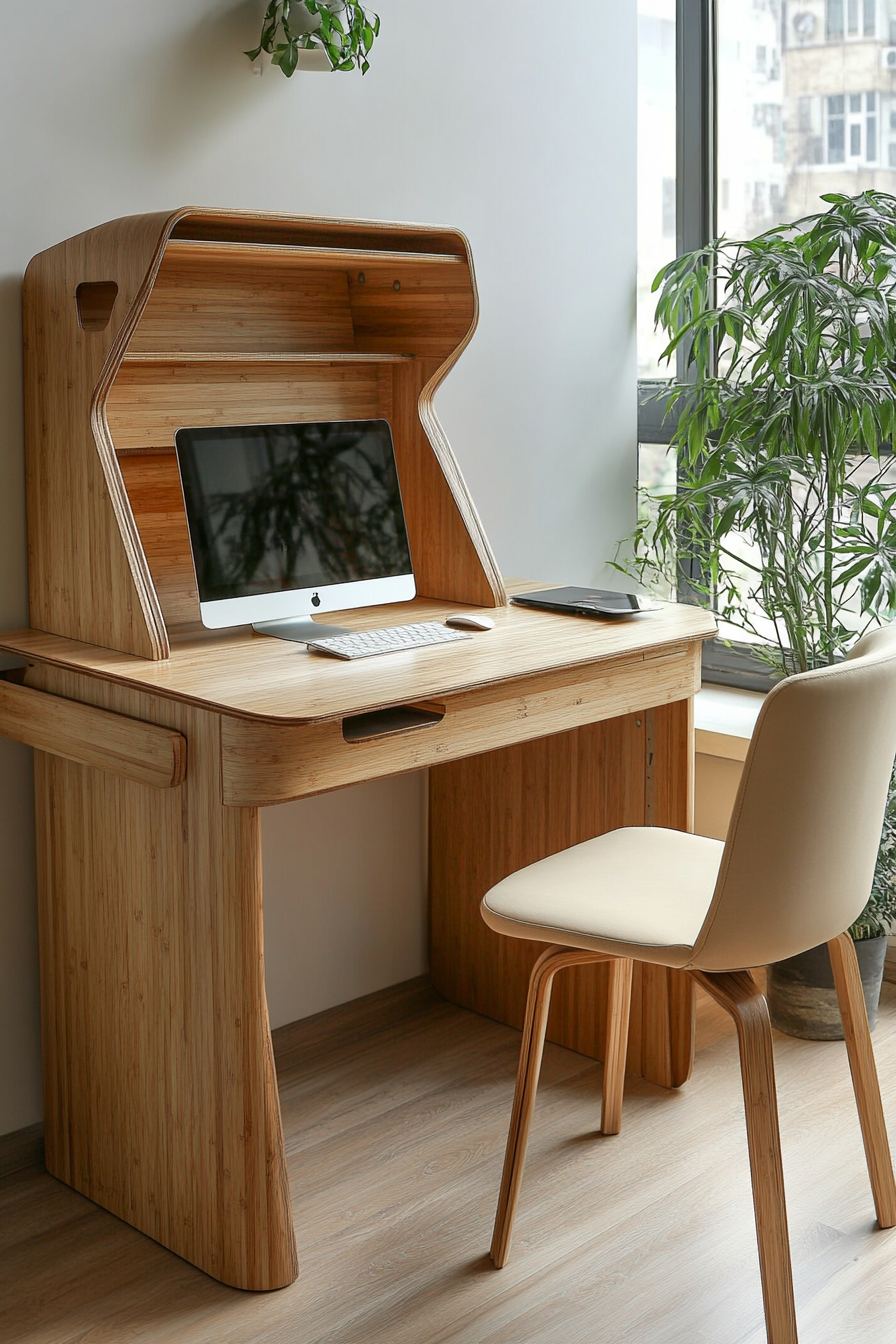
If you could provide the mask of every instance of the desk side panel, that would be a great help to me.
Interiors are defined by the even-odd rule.
[[[146,560],[97,401],[104,374],[144,298],[152,265],[159,251],[169,217],[161,214],[118,220],[60,244],[35,257],[27,269],[23,293],[24,389],[29,555],[29,594],[32,626],[71,638],[157,660],[168,656],[167,635]],[[112,283],[118,287],[107,325],[95,329],[81,328],[76,294],[83,283]]]
[[[221,1281],[240,1288],[270,1289],[292,1282],[296,1268],[279,1107],[264,988],[259,824],[257,811],[222,807],[220,796],[220,734],[218,717],[47,668],[38,674],[46,689],[146,719],[162,720],[189,739],[188,774],[182,788],[163,792],[40,752],[36,756],[46,1148],[50,1172]]]

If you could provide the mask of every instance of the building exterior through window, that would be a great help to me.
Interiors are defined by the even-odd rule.
[[[827,193],[855,194],[869,188],[896,193],[896,0],[716,0],[717,31],[716,132],[716,231],[731,238],[748,237],[825,207],[820,198]],[[669,376],[659,363],[662,341],[652,333],[654,300],[649,288],[659,268],[674,256],[676,69],[676,0],[639,0],[639,377]]]
[[[714,81],[707,72],[707,88],[714,86],[714,99],[706,97],[703,121],[715,135],[711,169],[699,169],[714,181],[712,232],[734,239],[751,237],[825,208],[824,194],[855,195],[870,188],[896,194],[896,0],[638,0],[639,23],[638,228],[638,355],[641,413],[640,417],[639,484],[650,491],[675,490],[676,470],[667,446],[672,428],[664,422],[658,392],[675,371],[659,359],[665,342],[652,326],[656,297],[650,290],[654,277],[681,245],[671,221],[681,219],[682,201],[676,198],[682,156],[706,154],[699,135],[676,140],[678,75],[693,75],[693,34],[683,24],[714,10]],[[751,685],[727,674],[710,678]]]
[[[731,236],[748,236],[824,207],[819,197],[832,192],[852,195],[867,189],[896,190],[896,0],[718,0],[718,117],[719,231]]]

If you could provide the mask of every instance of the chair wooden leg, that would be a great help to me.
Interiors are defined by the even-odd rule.
[[[845,933],[827,943],[829,950],[865,1151],[868,1170],[878,1221],[882,1229],[896,1226],[896,1188],[860,974],[852,939]]]
[[[609,968],[610,976],[607,1012],[607,1036],[605,1053],[601,1121],[601,1132],[606,1135],[618,1134],[621,1128],[623,1098],[630,1012],[633,963],[630,959],[618,958],[611,961]]]
[[[739,1044],[754,1205],[768,1344],[798,1344],[781,1156],[771,1030],[766,1001],[748,972],[708,973],[694,971],[694,977],[735,1020]]]
[[[557,971],[570,966],[608,960],[604,954],[550,945],[535,964],[530,976],[520,1057],[501,1186],[491,1247],[491,1258],[496,1268],[502,1268],[507,1259],[525,1159],[528,1136],[539,1077],[553,981]]]

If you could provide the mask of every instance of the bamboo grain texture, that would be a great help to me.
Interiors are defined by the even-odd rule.
[[[97,770],[106,771],[154,788],[167,789],[180,785],[185,777],[187,760],[186,741],[181,733],[58,696],[0,680],[0,735]]]
[[[645,690],[653,677],[663,679],[672,665],[680,668],[680,686],[695,687],[701,643],[716,631],[711,614],[694,607],[670,604],[645,621],[620,624],[567,617],[510,606],[491,610],[497,628],[466,641],[349,663],[307,653],[304,646],[255,634],[247,628],[214,632],[193,626],[175,632],[170,658],[160,664],[33,630],[11,631],[0,634],[0,648],[32,660],[54,664],[238,717],[298,723],[333,720],[379,708],[481,690],[532,677],[579,668],[585,681],[604,678],[605,690],[611,691],[615,666],[630,675],[641,665]],[[340,613],[339,623],[358,630],[425,620],[443,620],[461,604],[420,598],[413,602]],[[687,808],[687,799],[665,799],[663,784],[656,799],[659,812],[667,805]],[[679,699],[694,692],[689,689],[665,699]],[[658,760],[667,747],[658,741]]]
[[[198,618],[191,560],[182,553],[183,502],[146,521],[139,490],[132,498],[118,454],[150,450],[159,490],[169,490],[171,463],[164,460],[179,426],[387,417],[392,425],[419,593],[485,607],[503,604],[506,595],[491,549],[432,405],[435,392],[471,338],[479,311],[469,246],[461,234],[434,228],[189,209],[111,222],[38,255],[29,267],[25,285],[25,398],[32,625],[41,630],[159,662],[169,658],[169,627]],[[93,320],[82,330],[73,295],[85,281],[118,288],[108,324]]]
[[[468,242],[457,230],[188,208],[108,223],[35,257],[25,284],[26,427],[32,629],[3,636],[0,645],[29,664],[17,715],[29,704],[35,740],[44,1076],[48,1170],[225,1284],[261,1291],[290,1284],[297,1267],[264,981],[259,805],[431,763],[441,800],[433,871],[441,973],[468,997],[477,977],[496,969],[467,926],[484,826],[514,832],[484,849],[510,865],[609,827],[617,815],[687,826],[692,732],[688,703],[699,678],[699,645],[715,628],[707,613],[673,607],[624,627],[514,609],[433,404],[436,391],[474,334],[479,306]],[[386,416],[392,425],[419,597],[413,604],[347,613],[341,623],[356,629],[443,617],[460,606],[495,610],[496,629],[485,637],[360,664],[337,663],[275,638],[202,629],[172,446],[179,425]],[[631,1067],[669,1085],[687,1074],[692,1028],[689,1008],[667,973],[649,967],[634,978]],[[174,752],[173,783],[189,741],[189,770],[177,791],[110,772],[83,744],[91,731],[105,762],[119,750],[109,718],[138,721],[145,738]],[[556,996],[548,1030],[597,1054],[604,1043],[600,982],[576,969]],[[423,732],[353,741],[345,720],[420,703],[437,704],[441,721]],[[507,810],[542,765],[557,791],[531,798],[535,834],[525,836]],[[501,787],[470,825],[466,810],[495,770]],[[514,1012],[525,961],[510,969],[500,1010]],[[467,799],[457,796],[452,771],[473,753]],[[82,283],[99,284],[84,326],[75,296]],[[461,873],[454,909],[446,904],[445,874]],[[55,738],[37,741],[39,715],[53,719]],[[52,755],[69,731],[81,754]],[[582,1001],[596,1007],[590,1026],[578,1026]],[[117,287],[107,326],[99,299]],[[77,709],[49,710],[50,696]]]
[[[32,673],[49,693],[93,699],[103,711],[160,719],[190,742],[190,770],[181,790],[147,789],[131,781],[41,752],[35,758],[46,1160],[48,1171],[224,1283],[264,1291],[291,1283],[297,1271],[264,980],[259,817],[256,809],[222,807],[220,796],[220,725],[215,715],[45,667]]]
[[[522,1027],[529,975],[542,949],[538,943],[498,936],[485,925],[478,908],[485,893],[510,873],[568,847],[618,827],[646,824],[648,751],[647,712],[636,712],[434,766],[430,772],[430,965],[434,985],[447,999],[517,1028]],[[693,991],[686,973],[636,963],[633,971],[627,1057],[629,1070],[665,1087],[679,1087],[689,1078],[693,1056]],[[580,965],[559,977],[553,990],[547,1038],[594,1058],[603,1058],[607,1040],[608,971],[605,965]],[[651,766],[657,777],[674,781],[660,793],[665,811],[654,813],[653,824],[685,829],[693,757],[688,752],[690,714],[687,700],[657,708]]]

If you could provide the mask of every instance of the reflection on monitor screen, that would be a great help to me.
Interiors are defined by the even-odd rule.
[[[177,430],[175,438],[203,623],[213,627],[268,621],[411,598],[415,595],[411,560],[389,425],[385,419]]]

